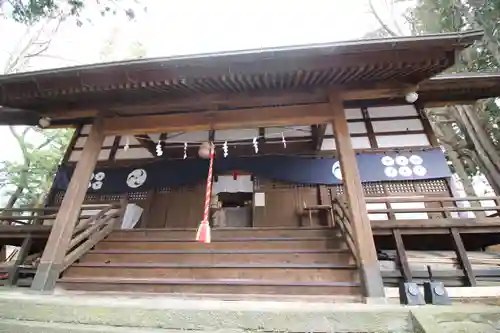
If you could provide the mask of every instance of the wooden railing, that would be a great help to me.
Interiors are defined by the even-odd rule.
[[[496,222],[500,221],[498,217],[500,210],[500,197],[465,197],[461,198],[445,197],[416,197],[374,197],[366,198],[366,203],[376,203],[386,205],[377,209],[368,209],[368,214],[385,214],[387,219],[395,222],[388,225],[395,244],[396,254],[399,271],[396,275],[409,282],[415,277],[420,277],[421,272],[411,270],[403,241],[404,231],[396,220],[413,220],[411,224],[416,227],[433,226],[432,219],[447,219],[452,222],[463,217],[455,213],[472,212],[476,214],[467,218],[474,218],[478,221],[487,222]],[[461,229],[453,223],[442,225],[450,239],[461,271],[453,273],[461,278],[466,286],[477,286],[476,275],[484,273],[473,271],[468,255],[461,236]],[[330,193],[332,200],[332,208],[335,224],[344,236],[349,247],[357,262],[354,239],[348,213],[348,203],[342,201],[341,197],[335,196]],[[421,203],[422,207],[411,207],[393,208],[395,205],[404,203]],[[398,214],[413,214],[415,213],[426,213],[426,218],[407,217]],[[480,202],[495,202],[493,206],[482,206]],[[459,202],[469,202],[469,207],[460,206]],[[486,212],[498,212],[495,214],[486,215]],[[384,225],[381,220],[380,226]]]
[[[49,206],[51,207],[33,208],[28,207],[24,208],[0,208],[0,225],[39,225],[43,224],[44,220],[55,220],[59,207],[55,206]],[[93,215],[86,215],[81,212],[85,211],[102,209],[104,205],[83,205],[80,210],[79,221],[83,221],[93,217]]]
[[[30,224],[37,225],[42,224],[44,219],[54,219],[57,213],[58,207],[34,208],[27,207],[25,208],[0,208],[0,224],[5,225],[26,225]]]
[[[15,231],[20,228],[23,240],[20,248],[15,250],[16,258],[12,257],[15,253],[11,254],[10,258],[0,265],[0,274],[3,278],[0,284],[7,285],[30,285],[30,279],[19,279],[19,274],[35,275],[36,269],[36,264],[28,264],[41,256],[41,253],[31,253],[32,244],[38,232],[45,231],[47,238],[50,231],[50,223],[43,225],[47,220],[55,220],[59,207],[46,207],[42,208],[20,208],[0,209],[0,224],[7,227],[6,231]],[[85,205],[81,207],[77,225],[75,229],[64,260],[64,269],[77,260],[98,242],[108,235],[117,224],[122,220],[126,205],[126,200],[119,203],[107,205]],[[100,210],[97,214],[89,215],[88,211],[96,211]]]
[[[99,242],[110,234],[112,230],[118,227],[122,220],[124,215],[127,203],[125,199],[118,203],[112,204],[103,208],[95,215],[80,221],[77,225],[74,231],[63,262],[63,267],[61,272],[67,269],[72,264],[79,259]],[[90,208],[86,207],[84,208],[87,210]]]
[[[355,259],[356,265],[359,265],[359,261],[357,255],[356,247],[352,229],[347,211],[346,205],[341,199],[337,197],[332,195],[330,190],[331,203],[332,207],[333,222],[333,226],[336,227],[340,231],[346,242],[350,251]]]
[[[500,197],[432,197],[428,196],[426,197],[374,197],[366,198],[366,204],[385,204],[385,208],[375,209],[368,209],[368,214],[385,214],[389,220],[397,219],[396,214],[409,214],[424,213],[428,215],[427,219],[438,218],[462,218],[459,216],[453,216],[453,213],[474,213],[474,217],[492,217],[497,216],[500,211]],[[410,208],[392,208],[391,205],[404,203],[421,203],[426,207]],[[496,204],[493,206],[480,206],[483,201],[492,201]],[[468,202],[471,207],[460,207],[459,202]],[[492,214],[486,215],[486,212],[492,212]],[[480,203],[475,205],[471,203]]]

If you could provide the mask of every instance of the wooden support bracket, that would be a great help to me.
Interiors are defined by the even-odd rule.
[[[392,229],[392,233],[395,241],[396,247],[397,256],[404,281],[405,282],[411,282],[412,278],[412,275],[403,241],[402,235],[399,229]]]
[[[468,286],[476,286],[477,284],[475,276],[464,245],[461,237],[459,232],[457,228],[450,228],[450,232],[453,240],[453,243],[457,257],[457,261],[458,261],[464,271],[466,278],[466,282]]]

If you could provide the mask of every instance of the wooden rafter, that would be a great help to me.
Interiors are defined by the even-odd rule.
[[[168,136],[167,137],[167,133],[160,133],[159,138],[160,143],[163,150],[165,148],[166,144],[165,140],[166,140]]]
[[[317,151],[321,150],[321,146],[322,146],[325,135],[326,134],[327,124],[319,124],[315,125],[312,125],[311,131],[312,129],[314,147],[316,151]]]
[[[108,135],[113,135],[126,133],[133,134],[155,133],[167,131],[171,132],[209,130],[214,129],[230,129],[256,127],[265,125],[270,126],[308,125],[326,122],[330,120],[332,116],[327,104],[314,104],[310,105],[298,105],[282,107],[270,107],[255,109],[245,109],[174,114],[131,117],[121,118],[123,117],[105,118],[105,127]]]
[[[156,149],[155,145],[152,141],[150,137],[146,134],[140,134],[138,135],[134,135],[134,136],[139,143],[153,156],[156,156]]]
[[[111,160],[115,160],[116,154],[118,151],[120,146],[121,136],[117,135],[118,136],[115,136],[113,144],[110,151],[109,158],[108,158],[111,162]]]

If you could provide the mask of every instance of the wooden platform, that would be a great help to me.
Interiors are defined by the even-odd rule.
[[[392,239],[393,230],[398,230],[404,238],[406,248],[409,250],[420,250],[424,251],[443,250],[449,250],[453,249],[453,244],[451,238],[447,236],[452,228],[456,229],[460,233],[466,249],[470,251],[480,250],[491,245],[500,244],[500,218],[496,217],[482,218],[484,219],[468,218],[454,219],[450,218],[417,220],[419,219],[403,220],[393,220],[371,221],[371,224],[377,248],[382,249],[395,249],[395,245]]]
[[[203,294],[270,294],[293,295],[360,295],[360,285],[357,270],[353,258],[342,239],[335,230],[327,228],[260,228],[248,229],[222,229],[213,231],[213,242],[209,244],[201,244],[193,241],[196,230],[139,229],[128,231],[115,231],[63,274],[57,286],[67,289],[99,291],[120,291]]]
[[[43,251],[51,230],[51,226],[35,225],[0,225],[0,247],[6,245],[17,246],[21,246],[24,240],[28,237],[32,237],[32,248],[31,246],[32,252]]]

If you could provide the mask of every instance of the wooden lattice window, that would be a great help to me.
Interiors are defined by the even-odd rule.
[[[419,181],[416,185],[419,190],[419,192],[424,193],[449,193],[449,189],[447,183],[444,179],[434,179],[436,180]]]
[[[385,194],[384,183],[382,182],[369,182],[371,183],[367,183],[363,184],[364,194],[366,196],[382,196]]]
[[[417,193],[418,192],[415,186],[415,182],[413,181],[400,181],[396,182],[386,182],[385,184],[387,193],[385,194],[389,195],[400,194]]]
[[[139,201],[146,200],[148,196],[148,192],[144,191],[142,192],[136,192],[128,193],[128,195],[127,196],[129,201]],[[119,196],[118,199],[119,201]]]

